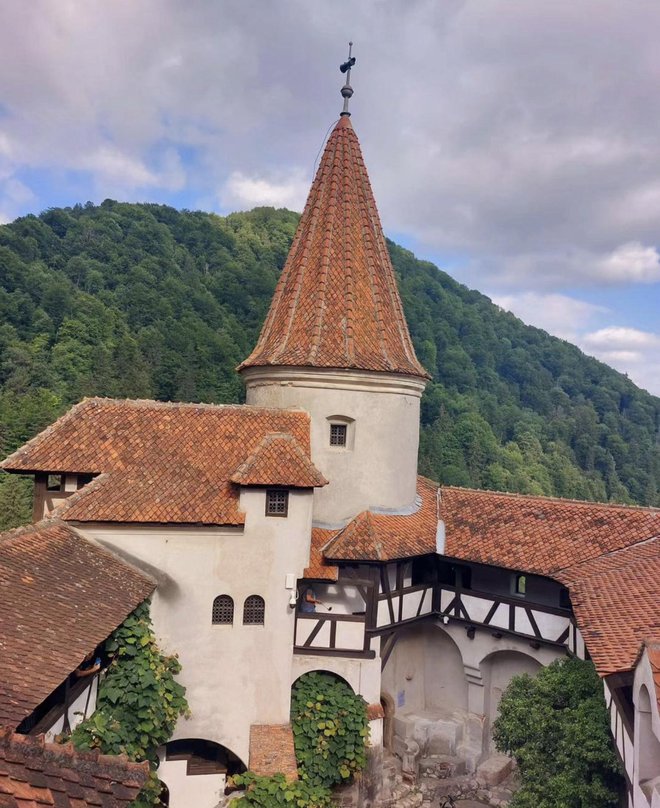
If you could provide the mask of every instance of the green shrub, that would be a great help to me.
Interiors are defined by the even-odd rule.
[[[366,766],[366,748],[369,733],[365,699],[353,693],[348,685],[329,674],[314,672],[303,675],[295,684],[292,693],[291,719],[297,760],[301,779],[315,785],[320,785],[329,788],[339,783],[347,781]]]
[[[509,808],[606,808],[617,805],[623,784],[620,766],[613,747],[602,685],[591,663],[570,658],[556,661],[533,677],[525,674],[512,679],[500,702],[499,715],[494,724],[493,735],[498,750],[514,756],[519,766],[522,784]]]
[[[156,749],[171,737],[178,718],[189,711],[184,689],[174,678],[182,669],[177,657],[163,655],[159,649],[152,629],[148,601],[140,605],[108,639],[105,650],[114,657],[99,687],[96,711],[73,730],[70,739],[76,748],[83,750],[99,749],[103,754],[117,755],[125,753],[131,761],[149,761],[152,767],[150,778],[134,804],[135,808],[145,808],[156,804],[160,789],[160,784],[154,770],[157,762]]]
[[[261,777],[249,771],[242,775],[236,775],[232,778],[235,784],[246,788],[246,794],[236,802],[237,808],[276,808],[276,806],[296,806],[296,808],[325,808],[331,804],[331,797],[330,790],[324,786],[314,785],[304,780],[288,782],[283,774],[278,774],[268,777]]]

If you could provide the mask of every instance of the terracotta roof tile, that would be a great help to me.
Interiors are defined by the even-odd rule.
[[[388,515],[366,511],[361,513],[344,528],[336,533],[334,538],[328,543],[324,551],[325,559],[358,561],[363,560],[373,560],[382,561],[436,552],[437,508],[437,497],[438,485],[423,477],[418,477],[418,494],[421,500],[420,507],[411,515]]]
[[[223,406],[100,399],[86,399],[4,461],[1,467],[13,471],[84,472],[101,474],[98,478],[64,501],[57,511],[58,515],[71,521],[156,522],[241,525],[245,515],[239,511],[239,489],[229,481],[231,476],[261,442],[266,433],[278,432],[290,434],[305,455],[309,457],[309,415],[303,411],[259,408],[247,406]],[[301,467],[298,461],[290,470],[296,479]]]
[[[347,116],[340,119],[329,138],[257,346],[239,369],[255,366],[306,366],[393,372],[429,378],[418,361],[410,338],[375,202],[358,139]]]
[[[660,636],[660,538],[654,538],[604,555],[576,565],[560,572],[555,576],[569,587],[576,620],[598,672],[603,676],[611,673],[630,670],[634,667],[644,640],[653,636]]]
[[[270,776],[281,772],[290,780],[298,779],[293,733],[290,725],[263,725],[255,724],[250,727],[249,760],[249,769],[260,776]]]
[[[156,587],[152,581],[101,547],[85,539],[69,527],[53,521],[0,534],[0,723],[14,728],[57,688],[80,663],[85,655],[107,637]]]
[[[0,808],[26,808],[44,806],[56,806],[60,808],[90,808],[97,805],[106,808],[124,808],[133,801],[146,781],[149,770],[148,763],[130,763],[125,756],[117,757],[75,751],[71,745],[44,744],[43,740],[13,733],[4,728],[0,732]],[[86,784],[84,789],[78,783],[82,780]]]
[[[246,486],[255,485],[278,485],[304,488],[321,487],[329,483],[316,468],[292,435],[284,433],[270,433],[264,437],[260,443],[234,473],[230,478],[232,482]]]
[[[546,575],[552,575],[562,569],[660,534],[660,509],[643,508],[448,487],[441,487],[440,518],[445,522],[446,540],[446,554],[458,558]]]
[[[304,578],[333,581],[338,581],[338,568],[327,561],[324,557],[323,550],[325,546],[337,532],[336,530],[328,530],[316,527],[311,531],[310,558],[309,565],[304,571]]]

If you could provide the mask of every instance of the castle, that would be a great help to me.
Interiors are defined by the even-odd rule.
[[[659,510],[444,487],[417,475],[420,401],[428,376],[415,355],[361,150],[345,103],[322,158],[258,343],[241,367],[248,403],[237,406],[86,399],[1,463],[4,471],[35,475],[34,525],[5,535],[0,543],[4,587],[0,668],[0,724],[24,734],[54,735],[93,711],[98,676],[67,685],[81,657],[102,641],[152,591],[152,618],[163,648],[179,654],[191,712],[162,751],[159,775],[168,787],[172,808],[213,808],[223,792],[226,774],[247,767],[260,771],[296,771],[289,719],[291,685],[307,671],[328,671],[342,678],[369,703],[372,776],[362,804],[378,804],[378,761],[383,746],[400,754],[411,742],[463,758],[469,770],[478,770],[493,754],[490,732],[501,694],[514,674],[536,670],[565,654],[590,657],[601,675],[615,743],[624,765],[630,807],[660,807],[660,514]]]

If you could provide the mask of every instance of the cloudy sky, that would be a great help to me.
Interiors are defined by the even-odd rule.
[[[265,203],[301,210],[324,136],[341,108],[339,62],[345,58],[347,39],[355,40],[353,123],[359,135],[387,234],[532,324],[571,341],[629,375],[640,385],[660,395],[660,17],[658,0],[530,0],[278,0],[4,0],[0,6],[0,222],[53,206],[107,199],[160,202],[223,213]]]

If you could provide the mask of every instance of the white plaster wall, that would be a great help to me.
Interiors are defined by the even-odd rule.
[[[385,667],[382,678],[382,688],[393,697],[398,712],[417,712],[427,709],[443,709],[450,712],[457,709],[467,709],[468,684],[465,678],[461,654],[454,641],[437,625],[424,625],[409,628],[397,641]]]
[[[377,657],[373,660],[356,658],[335,658],[323,656],[296,654],[293,658],[291,685],[303,674],[311,671],[330,672],[344,679],[356,693],[362,695],[369,704],[378,704],[380,700],[380,661]]]
[[[265,491],[258,489],[242,489],[241,508],[246,514],[245,530],[231,529],[124,526],[120,525],[78,526],[85,535],[101,542],[154,575],[159,583],[151,604],[155,629],[165,651],[178,654],[183,667],[180,681],[186,686],[192,717],[180,721],[173,738],[197,737],[221,743],[248,765],[249,731],[251,723],[287,723],[289,718],[294,612],[289,606],[290,592],[284,588],[287,572],[300,579],[308,562],[313,497],[310,491],[290,491],[288,518],[265,517]],[[263,596],[266,604],[265,626],[242,625],[242,611],[245,598],[253,593]],[[234,625],[211,625],[212,600],[221,593],[235,599]]]
[[[634,738],[633,794],[633,808],[656,808],[660,803],[660,717],[653,674],[646,650],[645,649],[635,670],[633,689],[633,701],[635,705]],[[648,781],[659,778],[653,787]],[[643,790],[640,784],[646,784]]]
[[[225,774],[209,774],[187,775],[187,760],[169,761],[162,759],[158,771],[158,777],[167,785],[169,792],[169,808],[215,808],[224,794],[226,779]]]
[[[242,374],[246,383],[248,404],[276,408],[302,407],[311,414],[311,447],[313,461],[329,481],[329,485],[315,491],[314,519],[329,524],[343,523],[369,507],[400,509],[414,504],[416,488],[420,400],[425,384],[423,380],[394,374],[276,367],[246,369]],[[352,448],[330,447],[329,442],[330,420],[334,415],[352,419]]]

